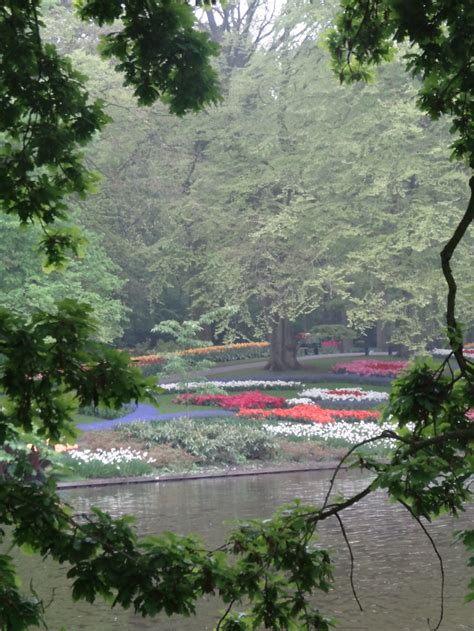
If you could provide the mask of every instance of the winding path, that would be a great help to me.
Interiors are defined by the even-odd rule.
[[[230,416],[234,416],[233,412],[222,410],[187,411],[185,408],[182,412],[177,412],[164,414],[160,414],[157,408],[149,404],[138,404],[133,412],[117,419],[100,421],[89,423],[78,423],[76,427],[83,431],[105,430],[114,428],[118,425],[140,421],[164,421],[182,417],[195,418],[202,418]]]

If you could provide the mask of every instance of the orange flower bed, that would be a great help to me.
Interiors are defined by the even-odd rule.
[[[205,355],[217,352],[217,353],[222,352],[223,353],[234,350],[252,349],[265,348],[270,346],[269,342],[250,342],[246,343],[240,343],[225,345],[221,345],[193,348],[175,352],[174,354],[179,356],[194,355]],[[154,354],[132,357],[131,360],[135,366],[144,366],[148,365],[161,364],[166,362],[166,356],[162,356]]]
[[[204,347],[189,349],[182,351],[178,351],[176,354],[180,356],[183,356],[191,354],[207,354],[213,352],[225,352],[231,350],[237,350],[251,348],[264,348],[270,346],[269,342],[250,342],[248,343],[240,343],[225,345],[220,345]]]
[[[318,423],[331,423],[340,420],[375,421],[380,420],[380,412],[376,411],[362,410],[341,410],[322,408],[316,405],[306,404],[302,404],[286,409],[277,408],[269,410],[260,408],[241,408],[238,415],[243,417],[266,418],[271,417],[291,420],[308,421]]]

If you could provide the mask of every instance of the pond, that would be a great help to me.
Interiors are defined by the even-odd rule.
[[[364,611],[359,611],[350,591],[348,554],[337,521],[321,525],[321,543],[333,551],[337,566],[335,588],[330,594],[316,597],[321,610],[336,617],[340,631],[424,631],[434,627],[439,614],[440,602],[440,574],[438,561],[425,535],[404,509],[388,503],[380,491],[349,510],[345,522],[356,560],[355,582]],[[198,532],[213,548],[221,543],[229,529],[229,520],[258,516],[269,516],[276,507],[297,497],[308,503],[320,503],[327,488],[329,472],[299,472],[299,473],[199,480],[63,491],[63,496],[81,512],[94,505],[117,516],[127,513],[136,515],[139,533],[156,533],[167,529],[183,533]],[[212,599],[200,604],[197,618],[143,619],[123,610],[111,610],[103,604],[72,603],[68,590],[65,568],[22,555],[17,561],[26,586],[31,578],[36,589],[47,601],[54,595],[46,617],[51,630],[58,631],[63,625],[68,631],[87,630],[113,631],[124,630],[197,631],[213,629],[221,603]],[[469,573],[466,563],[467,554],[461,545],[452,545],[452,531],[472,524],[473,510],[469,509],[459,520],[441,519],[428,526],[443,556],[446,576],[445,619],[441,628],[447,631],[474,630],[474,606],[463,604]],[[347,496],[361,489],[368,479],[357,472],[342,472],[335,489]]]

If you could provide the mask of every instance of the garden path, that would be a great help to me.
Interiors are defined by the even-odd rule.
[[[149,404],[138,404],[133,412],[117,419],[100,421],[85,424],[77,423],[77,428],[83,431],[105,430],[114,428],[118,425],[128,423],[139,421],[164,421],[185,416],[193,418],[206,418],[213,417],[234,416],[233,412],[221,410],[188,411],[184,410],[182,413],[174,412],[175,413],[160,414],[157,408]]]
[[[260,369],[265,367],[268,361],[266,358],[265,360],[253,361],[246,363],[242,363],[226,365],[217,365],[211,368],[201,371],[196,371],[190,375],[191,378],[215,375],[220,375],[229,372],[244,371],[250,369]],[[311,360],[329,358],[338,358],[364,356],[364,352],[355,352],[353,353],[337,353],[299,356],[297,358],[299,363],[304,363]],[[169,375],[165,377],[161,377],[160,381],[163,383],[169,383],[177,380],[177,375]],[[279,373],[273,373],[276,375]],[[272,378],[276,378],[274,375]]]

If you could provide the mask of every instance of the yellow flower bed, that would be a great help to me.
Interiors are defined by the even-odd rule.
[[[152,364],[163,363],[166,361],[166,357],[173,354],[180,356],[193,355],[205,355],[217,352],[226,352],[236,350],[266,348],[270,346],[269,342],[248,342],[246,343],[240,343],[225,345],[219,345],[187,349],[182,351],[178,351],[175,353],[168,353],[161,355],[150,355],[131,357],[132,361],[134,364],[143,366]]]
[[[270,346],[269,342],[250,342],[248,343],[240,343],[225,345],[220,345],[205,347],[194,348],[176,352],[176,354],[180,356],[192,354],[207,354],[211,352],[217,352],[221,351],[224,352],[231,350],[238,350],[252,348],[262,348]]]

